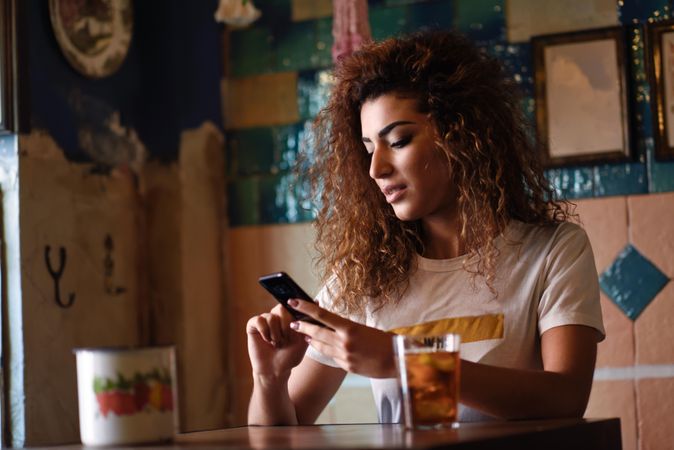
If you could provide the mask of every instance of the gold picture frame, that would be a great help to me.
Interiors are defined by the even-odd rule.
[[[653,131],[655,147],[655,159],[660,160],[674,160],[674,19],[652,23],[646,25],[646,61],[649,80],[651,89],[650,90]]]
[[[626,33],[624,27],[608,27],[583,31],[537,36],[532,38],[535,74],[536,125],[543,149],[543,160],[546,167],[626,161],[631,160],[631,127],[626,65],[627,58]]]

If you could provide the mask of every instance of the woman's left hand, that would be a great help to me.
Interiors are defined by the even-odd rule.
[[[289,303],[292,308],[317,320],[330,328],[326,328],[303,321],[296,321],[290,324],[292,329],[307,336],[310,345],[326,356],[331,357],[343,369],[349,372],[373,378],[394,378],[396,374],[394,358],[392,334],[348,320],[326,310],[311,302],[291,299]]]

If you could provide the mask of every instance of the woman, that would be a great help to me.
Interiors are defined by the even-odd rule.
[[[326,285],[318,297],[320,306],[296,300],[291,305],[329,327],[294,321],[281,307],[250,319],[247,325],[249,353],[254,373],[254,388],[248,415],[250,424],[312,424],[339,387],[347,371],[370,377],[381,422],[399,422],[401,413],[391,337],[395,334],[462,333],[461,419],[581,417],[588,401],[596,355],[596,344],[604,337],[593,254],[584,230],[568,222],[567,203],[557,201],[542,172],[512,85],[498,64],[460,36],[449,32],[428,32],[372,44],[341,61],[335,69],[335,83],[330,100],[316,121],[316,159],[313,169],[315,185],[320,188],[322,208],[317,216],[317,246],[325,269]]]

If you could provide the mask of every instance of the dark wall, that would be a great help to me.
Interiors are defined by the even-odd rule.
[[[116,110],[123,127],[135,130],[150,158],[168,162],[177,159],[180,131],[195,127],[208,120],[221,127],[220,80],[222,76],[222,27],[212,19],[218,0],[185,1],[181,0],[134,0],[134,25],[132,41],[127,57],[118,71],[103,79],[90,79],[80,74],[71,67],[59,48],[50,22],[48,0],[32,0],[24,4],[28,44],[29,110],[31,130],[47,130],[71,161],[94,161],[111,164],[123,161],[125,152],[132,152],[133,143],[112,132],[104,125]],[[87,130],[101,141],[94,152],[82,145],[78,136],[82,130]]]

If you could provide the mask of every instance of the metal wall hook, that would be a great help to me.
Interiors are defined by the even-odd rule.
[[[51,264],[50,253],[51,249],[49,245],[47,245],[44,252],[45,260],[48,270],[54,282],[55,296],[55,300],[58,305],[63,308],[67,308],[71,307],[75,300],[75,294],[73,293],[69,294],[67,302],[64,302],[61,298],[59,285],[67,260],[67,256],[65,248],[61,246],[59,249],[59,266],[57,270],[54,270]]]

